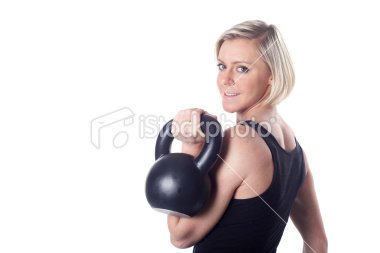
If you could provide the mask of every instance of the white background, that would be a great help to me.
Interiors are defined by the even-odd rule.
[[[260,19],[278,26],[284,37],[294,61],[297,78],[295,90],[279,109],[283,116],[293,128],[308,157],[314,174],[318,195],[329,240],[330,252],[377,252],[379,218],[378,196],[379,107],[379,40],[378,26],[380,19],[373,1],[320,1],[313,3],[285,1],[153,1],[2,1],[0,7],[0,252],[192,252],[173,248],[169,242],[165,215],[152,211],[146,201],[144,191],[145,178],[153,162],[154,138],[140,137],[142,123],[148,117],[161,116],[168,121],[178,110],[189,107],[200,107],[220,116],[222,110],[216,88],[216,70],[214,44],[218,36],[229,27],[248,19]],[[90,126],[92,119],[124,107],[129,107],[135,114],[133,124],[125,127],[119,122],[102,129],[100,149],[95,148],[90,141]],[[302,240],[290,222],[277,252],[301,252]],[[128,131],[128,144],[118,149],[112,146],[113,136],[121,130]]]

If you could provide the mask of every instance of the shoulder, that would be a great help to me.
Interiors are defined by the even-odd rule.
[[[261,136],[249,125],[244,124],[240,124],[225,130],[224,135],[225,145],[226,151],[227,151],[237,156],[246,155],[246,154],[255,155],[259,155],[265,153],[268,149],[267,145]]]
[[[229,128],[224,131],[224,141],[222,155],[223,162],[228,166],[233,168],[237,172],[244,178],[246,175],[252,172],[252,168],[259,168],[264,166],[272,162],[271,154],[269,149],[265,142],[262,138],[251,126],[247,125],[239,125]]]
[[[241,152],[247,151],[246,148],[249,148],[260,149],[264,143],[264,141],[256,131],[254,128],[249,125],[245,124],[239,124],[235,126],[230,128],[229,128],[224,131],[224,141],[227,148],[232,148],[230,147],[237,148],[232,151],[243,151]]]

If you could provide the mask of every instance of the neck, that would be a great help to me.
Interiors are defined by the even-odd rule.
[[[236,117],[236,123],[248,120],[252,120],[258,122],[266,121],[270,122],[277,119],[278,114],[276,105],[262,105],[264,106],[253,107],[241,112],[237,112]]]

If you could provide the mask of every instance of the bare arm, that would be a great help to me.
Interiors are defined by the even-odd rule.
[[[190,218],[168,215],[168,226],[172,244],[179,248],[184,248],[192,246],[200,240],[215,226],[222,216],[226,209],[236,190],[242,183],[242,178],[245,178],[250,167],[256,165],[253,163],[246,163],[242,164],[241,161],[245,159],[254,152],[246,146],[250,144],[243,139],[238,137],[231,137],[226,133],[222,155],[225,162],[219,162],[212,171],[211,176],[213,188],[213,193],[208,203],[200,213]],[[200,151],[193,145],[193,149],[188,146],[182,148],[188,148],[188,152],[195,155]],[[236,172],[242,177],[237,177],[231,170],[229,166],[236,168]]]
[[[301,186],[292,208],[291,213],[291,218],[296,227],[299,231],[304,241],[303,253],[327,253],[328,244],[327,241],[327,237],[324,228],[322,219],[316,194],[314,186],[313,177],[311,172],[305,155],[306,176],[305,180]]]

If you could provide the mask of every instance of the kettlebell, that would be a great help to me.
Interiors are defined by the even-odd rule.
[[[170,153],[171,144],[174,138],[171,132],[172,119],[165,124],[157,138],[155,149],[155,162],[147,175],[145,192],[147,200],[151,207],[156,210],[162,212],[179,216],[191,217],[198,213],[204,206],[210,196],[211,190],[211,185],[208,173],[210,171],[217,160],[222,147],[222,132],[220,123],[209,115],[201,114],[201,129],[205,136],[205,143],[200,153],[197,157],[184,153]]]

